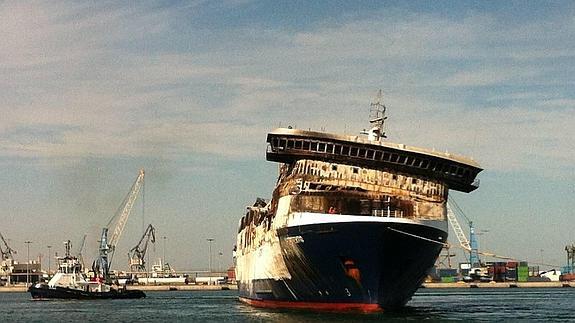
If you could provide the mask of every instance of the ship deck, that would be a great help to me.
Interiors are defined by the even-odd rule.
[[[465,157],[397,144],[382,142],[372,142],[356,136],[342,136],[319,132],[280,128],[269,133],[267,137],[268,147],[266,154],[267,160],[276,162],[289,163],[302,159],[318,160],[383,170],[393,170],[413,174],[417,174],[444,182],[451,189],[466,192],[470,192],[478,188],[477,174],[482,170],[476,162]]]

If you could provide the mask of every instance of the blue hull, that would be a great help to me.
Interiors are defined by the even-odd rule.
[[[375,305],[382,310],[400,307],[406,304],[421,284],[443,248],[440,242],[446,241],[447,233],[434,227],[414,224],[383,222],[336,223],[316,224],[280,229],[279,234],[283,257],[292,279],[265,279],[239,283],[240,299],[255,305],[275,307],[301,307],[301,304],[309,304],[303,308],[325,307],[329,309],[331,303],[336,310],[341,305]]]

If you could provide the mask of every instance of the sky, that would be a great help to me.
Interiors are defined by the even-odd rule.
[[[231,265],[238,220],[256,197],[270,198],[277,175],[277,164],[265,161],[266,133],[281,125],[356,135],[366,127],[370,101],[381,88],[388,108],[388,141],[466,155],[481,163],[480,188],[471,194],[451,193],[480,233],[479,248],[529,261],[565,265],[565,245],[575,242],[572,212],[575,207],[575,4],[568,1],[267,1],[233,0],[227,1],[0,1],[0,10],[0,226],[0,231],[17,252],[16,260],[26,261],[28,239],[31,259],[52,252],[63,253],[63,241],[70,239],[76,249],[86,233],[85,258],[95,258],[101,229],[114,214],[142,167],[146,172],[144,195],[137,201],[117,249],[113,267],[127,269],[127,251],[136,244],[148,222],[156,226],[158,241],[150,252],[152,259],[163,256],[177,270],[206,270],[209,265],[208,238],[212,238],[213,268],[218,269]]]

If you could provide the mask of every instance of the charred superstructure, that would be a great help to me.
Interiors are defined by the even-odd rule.
[[[306,308],[315,309],[375,311],[404,305],[418,288],[436,259],[447,237],[446,203],[449,189],[470,192],[477,188],[476,176],[481,170],[478,164],[468,158],[382,141],[384,134],[385,108],[379,101],[371,105],[370,128],[366,133],[367,137],[338,135],[326,133],[293,129],[277,129],[268,134],[267,160],[280,163],[280,173],[271,201],[258,200],[240,221],[237,242],[236,267],[241,301],[260,306]]]

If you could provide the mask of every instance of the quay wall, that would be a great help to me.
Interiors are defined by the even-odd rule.
[[[194,285],[191,284],[187,285],[133,285],[127,286],[128,291],[129,290],[137,289],[145,291],[168,291],[172,290],[185,291],[207,291],[211,290],[215,291],[222,290],[237,290],[237,285],[225,285],[227,284],[219,285]],[[25,285],[15,285],[11,286],[0,286],[0,292],[26,292],[27,290]]]
[[[563,282],[557,281],[555,282],[502,282],[468,283],[459,282],[453,283],[425,283],[421,286],[424,288],[554,288],[571,287],[575,287],[575,282]]]

